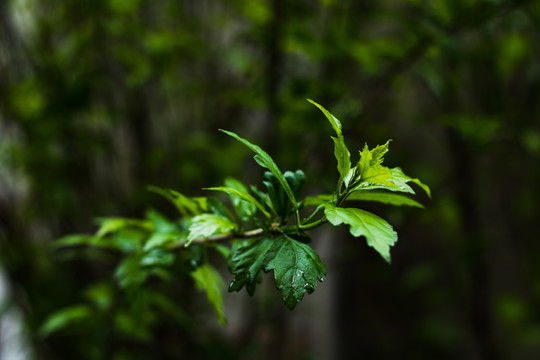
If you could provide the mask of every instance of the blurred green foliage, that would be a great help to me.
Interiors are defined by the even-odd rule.
[[[195,1],[91,0],[6,0],[0,2],[0,262],[11,278],[13,299],[24,312],[36,352],[43,359],[113,359],[182,358],[202,359],[351,358],[360,350],[365,358],[389,359],[400,358],[538,359],[540,352],[540,267],[537,228],[540,199],[540,48],[540,3],[532,0],[413,0],[402,1],[310,0]],[[107,277],[117,259],[113,253],[87,251],[84,256],[52,250],[52,240],[69,233],[95,233],[91,218],[142,218],[149,204],[167,219],[175,210],[146,188],[149,184],[197,195],[202,187],[215,186],[229,175],[251,184],[261,174],[248,159],[248,150],[217,133],[218,128],[232,129],[261,144],[285,170],[307,165],[307,193],[330,192],[337,176],[326,124],[315,117],[307,97],[326,105],[348,128],[347,144],[381,143],[394,138],[389,164],[397,164],[432,186],[434,201],[421,200],[428,210],[369,208],[395,224],[402,240],[393,253],[393,266],[386,266],[359,242],[344,242],[336,235],[323,257],[339,283],[325,299],[333,320],[319,325],[327,335],[317,339],[318,327],[293,328],[300,319],[273,305],[280,299],[262,295],[247,306],[236,296],[226,295],[226,306],[242,308],[246,314],[220,331],[204,317],[193,319],[191,313],[213,312],[201,293],[193,292],[193,279],[174,275],[164,282],[137,278],[126,262],[126,282],[150,287],[145,298],[124,297]],[[156,277],[165,276],[158,264],[169,260],[155,253],[148,260],[156,269]],[[115,245],[142,255],[146,250],[120,238]],[[43,339],[42,335],[70,320],[64,332]],[[182,230],[182,224],[162,225],[163,234]],[[158,227],[159,220],[149,213],[146,219]],[[155,243],[167,241],[167,234],[154,239]],[[133,228],[130,237],[145,229]],[[43,325],[50,313],[56,317]],[[171,273],[182,274],[182,265]]]

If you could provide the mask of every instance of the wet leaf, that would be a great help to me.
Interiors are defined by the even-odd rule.
[[[243,242],[233,250],[231,261],[231,270],[235,277],[229,286],[229,291],[239,291],[244,285],[252,295],[261,270],[268,272],[273,270],[276,286],[281,291],[284,302],[289,309],[293,309],[299,301],[301,301],[305,293],[310,293],[314,291],[317,285],[317,281],[323,281],[326,275],[326,269],[318,255],[309,245],[295,240],[287,236],[283,235],[276,238],[263,238]]]

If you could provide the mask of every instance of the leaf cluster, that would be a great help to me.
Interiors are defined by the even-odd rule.
[[[121,259],[116,266],[114,274],[115,286],[126,292],[138,291],[151,277],[169,281],[179,273],[189,274],[197,288],[205,292],[221,323],[225,323],[223,291],[226,282],[220,272],[208,262],[208,251],[215,251],[225,259],[232,277],[228,287],[229,291],[240,291],[243,287],[253,296],[264,272],[273,272],[275,284],[288,308],[293,309],[304,296],[315,291],[318,282],[325,279],[326,269],[317,253],[310,245],[309,230],[328,223],[334,226],[348,225],[352,236],[365,238],[369,245],[390,263],[390,249],[397,241],[397,234],[389,223],[377,215],[357,207],[358,201],[374,201],[390,205],[423,207],[409,196],[416,193],[410,183],[418,186],[430,196],[430,189],[419,180],[408,176],[399,168],[388,168],[383,165],[384,157],[388,153],[390,141],[370,149],[367,144],[360,150],[357,162],[353,163],[343,135],[341,122],[321,105],[309,100],[324,113],[335,133],[332,137],[337,165],[338,179],[334,193],[301,198],[306,178],[302,170],[282,172],[271,156],[258,146],[230,131],[220,130],[242,143],[255,153],[254,160],[265,170],[261,187],[249,186],[234,178],[226,178],[222,186],[209,187],[204,190],[228,194],[229,205],[216,197],[189,197],[175,190],[150,187],[152,191],[168,200],[178,210],[179,219],[171,221],[155,211],[149,211],[145,219],[103,218],[95,235],[72,235],[56,241],[55,246],[61,248],[83,245],[116,251],[121,254]],[[43,327],[43,333],[49,333],[67,323],[63,317],[53,316]],[[63,314],[78,321],[88,313],[84,308],[67,309]]]

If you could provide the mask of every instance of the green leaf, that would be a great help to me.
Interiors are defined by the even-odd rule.
[[[397,233],[393,230],[392,226],[383,219],[369,212],[354,208],[342,208],[336,207],[331,204],[325,204],[325,214],[330,223],[336,226],[343,224],[350,225],[350,233],[356,237],[363,236],[366,238],[368,245],[372,247],[388,262],[390,262],[390,247],[394,245],[397,241]]]
[[[342,134],[342,130],[341,132],[342,127],[341,123],[338,119],[322,106],[314,101],[310,99],[307,99],[307,101],[319,108],[327,118],[335,131],[337,136],[340,137]]]
[[[262,204],[264,205],[265,209],[268,209],[273,210],[273,207],[272,202],[269,196],[266,192],[260,191],[256,186],[250,185],[250,190],[255,194],[256,194]]]
[[[340,183],[344,181],[347,177],[351,169],[350,153],[346,145],[345,145],[343,136],[339,135],[341,136],[335,137],[331,137],[334,142],[334,154],[337,161],[337,168],[340,175],[339,180]]]
[[[358,168],[354,167],[350,169],[348,173],[343,180],[344,184],[345,184],[346,188],[349,188],[350,183],[358,177],[356,175],[357,169]]]
[[[372,201],[399,206],[403,205],[424,208],[424,206],[418,202],[404,195],[394,193],[390,193],[385,191],[367,190],[352,191],[345,201]],[[334,196],[331,194],[323,194],[311,197],[306,197],[304,200],[304,206],[316,206],[331,202]],[[370,189],[373,187],[367,187],[364,189]],[[393,186],[392,189],[399,190]],[[388,188],[384,187],[382,188],[386,189]]]
[[[235,276],[229,285],[229,292],[236,291],[240,291],[245,286],[248,292],[251,297],[254,293],[256,285],[259,281],[259,275],[265,264],[265,258],[266,254],[273,244],[273,239],[269,238],[263,238],[261,239],[254,239],[237,241],[233,244],[231,256],[229,263],[231,273]]]
[[[267,272],[273,270],[277,288],[282,291],[283,300],[288,308],[293,309],[306,293],[314,292],[318,280],[323,281],[326,275],[326,270],[318,255],[309,245],[295,240],[285,235],[274,238],[255,239],[241,242],[238,246],[233,246],[233,252],[231,258],[231,271],[235,277],[229,287],[229,291],[238,291],[245,285],[248,293],[253,294],[261,270]]]
[[[391,170],[381,165],[383,161],[384,154],[388,151],[389,141],[384,145],[380,145],[370,151],[369,147],[366,144],[360,154],[360,159],[357,165],[356,176],[359,177],[360,181],[364,183],[381,184],[383,185],[394,186],[394,183],[389,180],[392,176]]]
[[[277,178],[270,172],[265,172],[264,176],[263,183],[267,189],[267,192],[272,206],[271,206],[274,211],[282,220],[286,220],[294,210],[287,198],[287,197]],[[305,180],[305,176],[302,170],[298,170],[295,172],[285,171],[284,176],[292,191],[295,198],[298,198],[302,192]]]
[[[399,206],[403,205],[424,208],[424,206],[416,201],[404,195],[382,191],[356,191],[352,193],[348,196],[347,201],[372,201]]]
[[[149,269],[141,267],[141,254],[136,254],[131,256],[124,258],[117,266],[114,273],[114,277],[118,283],[121,288],[132,288],[132,289],[140,287],[146,280],[150,274]]]
[[[232,211],[221,201],[215,197],[209,197],[207,200],[208,212],[213,214],[216,215],[224,217],[228,219],[232,222],[235,222],[235,217]]]
[[[226,233],[232,230],[236,229],[236,224],[232,222],[225,217],[219,215],[211,214],[203,214],[193,218],[192,223],[189,229],[189,232],[185,246],[189,246],[194,239],[201,238],[207,238],[215,234],[221,234]]]
[[[100,239],[98,237],[86,234],[71,234],[54,241],[51,244],[53,248],[57,249],[67,247],[83,245],[98,245]],[[108,244],[104,244],[105,247]]]
[[[406,183],[411,182],[416,183],[425,190],[428,195],[430,195],[428,187],[417,179],[414,179],[407,176],[398,168],[391,169],[381,165],[385,155],[388,150],[389,140],[386,144],[378,146],[371,151],[366,144],[360,154],[360,159],[356,167],[355,180],[352,188],[349,192],[379,189],[415,194],[414,190]]]
[[[84,296],[95,306],[96,310],[105,310],[110,309],[113,302],[114,293],[113,286],[108,279],[106,281],[95,283],[90,286],[84,290]]]
[[[221,191],[227,193],[231,195],[231,199],[238,215],[244,220],[249,218],[255,213],[254,209],[257,208],[266,216],[264,217],[270,218],[270,214],[266,211],[263,205],[259,202],[252,196],[247,191],[240,190],[236,188],[230,187],[213,187],[209,188],[204,188],[204,190],[208,190]]]
[[[140,260],[139,264],[144,267],[159,266],[170,266],[174,261],[175,257],[174,253],[170,252],[171,251],[155,248],[143,254]]]
[[[252,143],[247,140],[242,138],[233,132],[228,131],[221,129],[219,130],[243,143],[244,144],[257,154],[254,158],[257,163],[261,166],[269,170],[274,174],[283,188],[292,205],[294,210],[297,210],[297,204],[293,192],[285,178],[283,174],[278,167],[272,158],[263,150],[258,146]]]
[[[330,194],[319,194],[321,195],[313,196],[309,196],[304,199],[304,205],[307,206],[318,206],[318,205],[332,201],[334,195]]]
[[[176,232],[166,233],[156,232],[151,235],[145,243],[143,249],[144,251],[148,251],[154,248],[162,247],[173,243],[178,242],[187,237],[187,233],[180,233]]]
[[[207,297],[209,301],[212,305],[218,317],[220,324],[224,325],[226,321],[224,313],[224,308],[223,291],[225,287],[225,283],[219,272],[213,267],[207,263],[204,263],[203,265],[195,269],[191,274],[192,278],[193,278],[198,289],[206,291]]]
[[[337,168],[340,175],[339,182],[341,184],[350,172],[351,166],[350,157],[350,153],[346,145],[345,146],[344,138],[342,134],[342,126],[340,121],[332,114],[322,106],[311,99],[306,99],[311,103],[319,108],[327,118],[332,126],[337,136],[335,137],[331,137],[334,142],[334,154],[337,161]]]
[[[402,186],[408,182],[412,182],[419,186],[425,191],[427,195],[431,198],[431,194],[430,189],[426,184],[422,183],[419,179],[415,178],[412,178],[404,174],[401,168],[396,167],[391,169],[392,175],[392,181],[398,186]],[[414,193],[414,191],[411,192]]]
[[[350,191],[382,189],[393,191],[403,192],[415,194],[414,190],[407,184],[411,181],[419,186],[431,197],[430,190],[428,186],[424,184],[418,179],[410,177],[404,174],[400,168],[388,168],[381,165],[385,155],[388,151],[389,141],[385,144],[370,150],[366,144],[360,154],[360,159],[356,167],[355,182],[355,186]]]
[[[245,199],[241,196],[229,194],[234,207],[236,212],[240,218],[244,221],[248,220],[256,213],[257,207],[264,214],[265,210],[263,206],[256,201],[249,193],[248,187],[238,180],[231,177],[225,178],[225,185],[226,187],[235,189],[247,195],[257,203],[254,203],[249,200]]]
[[[191,198],[187,197],[180,193],[174,190],[169,189],[165,189],[154,186],[148,186],[148,190],[160,195],[170,201],[178,210],[183,217],[189,217],[198,215],[205,211],[206,211],[206,203],[204,198]]]
[[[86,305],[77,305],[69,307],[60,310],[54,313],[48,317],[38,331],[38,334],[43,337],[48,336],[70,325],[81,322],[92,317],[93,313],[92,309]]]
[[[151,221],[154,226],[155,232],[162,233],[170,233],[179,231],[181,229],[177,223],[170,220],[166,217],[157,211],[153,209],[149,209],[146,213],[146,218]]]
[[[136,219],[122,218],[99,218],[98,221],[100,223],[100,227],[96,233],[96,238],[102,238],[106,235],[113,233],[125,228],[137,228],[142,229],[148,231],[154,231],[154,225],[149,221]]]
[[[382,190],[386,190],[394,192],[403,192],[413,194],[415,194],[414,190],[410,186],[405,183],[400,183],[399,187],[394,181],[392,185],[386,185],[367,182],[362,182],[350,190],[352,194],[357,191],[363,191]]]
[[[268,252],[266,256],[266,264],[264,270],[266,272],[273,270],[276,283],[276,287],[282,291],[282,297],[286,305],[289,309],[293,309],[297,303],[301,301],[305,293],[311,294],[316,288],[318,280],[322,282],[326,275],[326,268],[322,263],[318,255],[309,245],[292,239],[286,236],[281,236],[276,238],[273,245]]]

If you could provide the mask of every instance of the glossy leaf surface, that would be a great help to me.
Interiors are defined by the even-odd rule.
[[[289,309],[293,309],[306,293],[314,292],[318,281],[323,281],[326,275],[326,269],[316,252],[308,245],[283,235],[276,238],[266,238],[247,241],[234,249],[231,259],[231,270],[235,277],[229,287],[229,291],[239,291],[244,285],[251,295],[261,270],[267,272],[273,270],[277,289],[282,290],[282,297],[284,302]]]
[[[273,211],[282,219],[287,219],[294,210],[295,209],[288,200],[286,195],[277,178],[271,172],[266,172],[262,183],[265,185]],[[300,170],[295,171],[297,172],[285,171],[284,176],[293,193],[295,199],[301,195],[305,179],[305,174]]]

